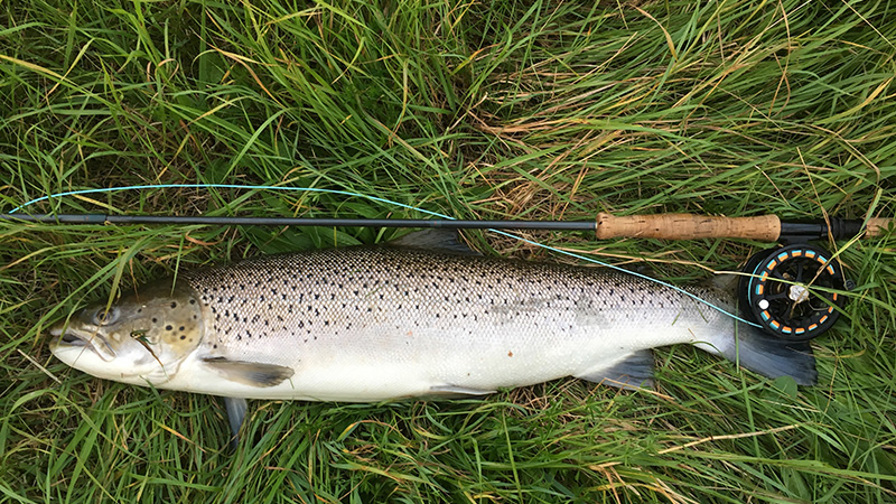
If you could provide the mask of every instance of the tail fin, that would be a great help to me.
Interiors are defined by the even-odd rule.
[[[791,376],[799,385],[814,385],[817,380],[817,374],[815,366],[815,359],[808,341],[798,342],[788,341],[768,335],[760,329],[742,324],[736,324],[735,344],[724,348],[717,348],[726,358],[746,368],[773,379],[782,376]]]

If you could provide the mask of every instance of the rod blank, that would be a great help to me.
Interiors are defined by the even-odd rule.
[[[11,221],[68,224],[151,224],[208,225],[354,227],[541,230],[590,231],[599,239],[626,238],[651,238],[677,240],[708,238],[736,238],[772,242],[793,242],[831,238],[844,239],[861,234],[866,238],[879,236],[895,223],[892,219],[872,218],[865,226],[862,221],[831,218],[826,221],[804,222],[783,222],[775,215],[748,217],[723,217],[688,214],[667,214],[624,216],[618,217],[600,212],[594,221],[538,221],[490,220],[409,219],[325,218],[212,216],[120,215],[86,214],[38,214],[32,215],[0,214],[0,221]]]
[[[375,219],[353,218],[319,218],[208,216],[170,216],[86,214],[82,215],[66,214],[52,215],[46,214],[24,215],[0,215],[0,220],[13,221],[70,224],[181,224],[272,226],[363,227],[472,229],[574,230],[595,231],[596,221],[526,221],[504,220],[459,220],[437,219]]]

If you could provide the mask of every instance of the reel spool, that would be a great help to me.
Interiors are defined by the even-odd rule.
[[[834,325],[840,315],[838,308],[842,308],[846,301],[846,297],[830,290],[846,290],[851,284],[844,279],[842,267],[829,253],[820,248],[803,243],[799,243],[759,252],[749,259],[744,269],[745,275],[740,278],[738,287],[741,312],[757,323],[767,332],[779,338],[795,341],[805,341],[818,336]]]

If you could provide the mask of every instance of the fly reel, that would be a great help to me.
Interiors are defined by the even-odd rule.
[[[839,262],[823,249],[804,243],[798,243],[759,252],[748,260],[744,269],[745,275],[740,278],[738,289],[741,312],[773,336],[794,341],[805,341],[818,336],[834,325],[840,315],[840,310],[845,304],[846,298],[839,292],[852,286],[844,278],[843,271]]]

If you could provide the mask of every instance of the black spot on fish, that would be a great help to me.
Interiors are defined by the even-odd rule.
[[[171,325],[166,325],[165,330],[169,331],[173,330],[173,326]]]
[[[177,303],[176,302],[172,302],[170,306],[171,306],[172,310],[173,309],[177,307]]]

